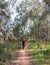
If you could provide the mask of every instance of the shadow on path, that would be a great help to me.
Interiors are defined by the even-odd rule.
[[[32,58],[30,57],[28,52],[27,49],[22,49],[18,51],[13,52],[15,53],[15,57],[11,60],[9,65],[33,65]]]

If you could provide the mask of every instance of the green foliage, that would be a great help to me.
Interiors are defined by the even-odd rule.
[[[8,53],[7,57],[8,59],[12,59],[14,55],[13,53]]]
[[[11,46],[12,48],[12,50],[20,49],[21,47],[21,45],[19,45],[16,43],[15,43]]]
[[[1,56],[4,52],[3,53],[4,49],[3,46],[4,45],[0,44],[0,54]]]
[[[44,55],[39,53],[40,54],[37,54],[34,58],[38,60],[44,60]]]
[[[40,53],[43,53],[45,55],[50,54],[50,49],[46,49],[48,50],[41,50]]]
[[[30,40],[29,42],[28,40],[29,46],[28,48],[30,49],[34,49],[38,47],[37,46],[36,42],[33,42],[33,40]]]
[[[5,65],[8,61],[9,60],[10,60],[13,56],[12,50],[10,53],[10,48],[8,51],[7,48],[4,47],[4,44],[0,44],[0,65]]]
[[[21,48],[19,44],[17,43],[19,42],[12,42],[14,43],[8,42],[3,43],[5,44],[0,44],[0,65],[6,65],[4,64],[8,63],[8,61],[14,57],[14,53],[11,52],[13,51]]]
[[[46,63],[46,65],[50,64],[50,42],[47,42],[47,44],[41,43],[40,44],[40,48],[37,48],[35,43],[31,42],[33,43],[29,43],[30,45],[30,49],[32,49],[32,51],[30,51],[30,55],[32,56],[33,60],[35,60],[33,63],[36,65],[45,65]]]
[[[43,60],[50,59],[50,58],[49,54],[50,56],[50,52],[47,51],[49,50],[41,50],[43,51],[38,51],[34,52],[36,51],[31,52],[31,57],[32,55],[33,59],[37,59],[35,60],[40,61],[41,60],[42,61]],[[48,53],[49,55],[47,55]]]
[[[13,51],[21,48],[21,44],[20,43],[16,41],[17,42],[14,42],[10,43],[12,42],[5,43],[4,47],[5,45],[5,49],[6,47],[8,51],[10,48],[10,52],[12,50]]]
[[[27,42],[31,43],[35,43],[35,41],[36,40],[32,39]]]

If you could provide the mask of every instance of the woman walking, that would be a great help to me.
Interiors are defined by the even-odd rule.
[[[22,41],[22,47],[24,50],[26,41],[24,38]]]

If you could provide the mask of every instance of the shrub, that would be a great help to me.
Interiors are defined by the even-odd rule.
[[[31,43],[34,43],[35,41],[36,40],[32,39],[28,41]]]
[[[8,59],[12,59],[14,55],[13,53],[8,53],[7,57]]]
[[[42,50],[39,52],[45,54],[43,55],[50,54],[50,49],[46,49],[48,50]]]

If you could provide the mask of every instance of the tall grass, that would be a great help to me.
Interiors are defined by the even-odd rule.
[[[12,42],[14,43],[8,42],[3,43],[5,44],[0,44],[0,65],[7,65],[7,64],[11,58],[12,59],[14,56],[14,55],[13,51],[16,50],[20,49],[21,47],[18,42]]]
[[[31,55],[33,60],[35,60],[34,63],[35,65],[50,65],[50,42],[47,42],[47,44],[43,43],[40,43],[40,48],[38,48],[36,42],[29,42],[29,49],[32,49],[32,51],[30,51],[30,55]],[[41,64],[41,63],[42,63],[43,64]]]

